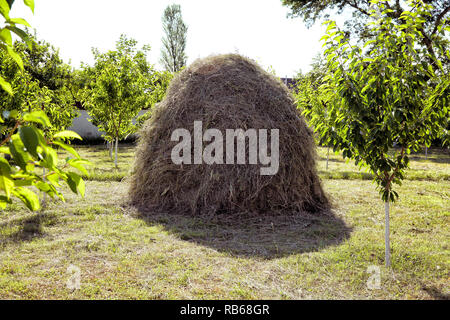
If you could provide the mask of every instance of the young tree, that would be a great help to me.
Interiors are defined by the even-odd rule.
[[[335,22],[329,22],[326,36],[325,34],[327,62],[330,73],[326,78],[322,90],[333,97],[327,108],[333,119],[332,126],[320,126],[321,120],[320,114],[312,120],[316,130],[322,137],[331,137],[330,141],[335,149],[343,151],[343,156],[354,160],[356,164],[368,166],[373,174],[385,206],[385,264],[390,267],[389,210],[390,202],[396,201],[398,195],[395,190],[395,184],[401,184],[409,162],[409,152],[420,150],[422,144],[428,144],[434,138],[438,136],[444,122],[449,118],[450,76],[449,69],[426,50],[422,52],[417,43],[422,36],[422,30],[427,19],[433,13],[433,7],[420,0],[412,0],[406,1],[413,10],[400,14],[401,25],[390,16],[391,11],[384,1],[373,0],[368,27],[376,37],[362,47],[350,44],[341,30],[337,29]],[[441,20],[436,31],[440,37],[445,37],[450,30],[445,20]],[[450,59],[447,47],[437,44],[435,48],[438,54]],[[421,54],[431,60],[435,68],[424,59],[420,59]],[[330,135],[331,130],[337,134]]]
[[[86,71],[90,76],[91,81],[87,86],[84,93],[84,102],[92,119],[93,123],[97,125],[101,131],[105,132],[104,138],[111,142],[115,141],[115,164],[117,168],[117,155],[118,141],[137,130],[132,121],[142,109],[153,104],[154,84],[156,80],[153,68],[146,60],[146,52],[150,49],[147,45],[141,50],[136,49],[137,42],[122,35],[116,45],[116,50],[103,53],[93,48],[95,63],[93,67],[86,67]]]
[[[161,50],[161,61],[165,67],[166,70],[170,72],[177,72],[186,65],[186,60],[187,58],[185,53],[186,41],[187,27],[182,18],[181,9],[180,5],[173,4],[166,7],[162,19],[165,36],[162,40],[163,46]]]

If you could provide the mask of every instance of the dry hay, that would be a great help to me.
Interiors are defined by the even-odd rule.
[[[209,56],[196,61],[173,79],[164,100],[159,104],[141,131],[129,193],[131,202],[138,207],[147,210],[197,214],[236,213],[271,214],[302,211],[319,212],[329,208],[329,202],[323,191],[315,167],[316,152],[313,137],[304,120],[295,106],[293,98],[287,88],[281,81],[265,71],[252,61],[236,54]],[[171,159],[171,150],[179,141],[171,141],[172,132],[178,128],[186,128],[193,135],[193,123],[202,120],[204,130],[211,128],[219,129],[225,135],[225,129],[279,129],[279,171],[274,175],[260,175],[260,164],[248,164],[248,143],[246,143],[246,164],[174,164]]]

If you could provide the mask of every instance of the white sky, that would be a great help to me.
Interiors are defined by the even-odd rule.
[[[183,19],[188,27],[186,52],[188,57],[188,65],[197,58],[212,54],[237,52],[256,60],[265,68],[272,66],[279,77],[295,75],[298,70],[309,71],[312,59],[321,49],[320,39],[325,29],[318,23],[308,30],[300,18],[287,18],[288,8],[282,6],[280,0],[179,0],[173,1],[159,0],[35,0],[35,15],[25,6],[22,0],[16,0],[10,16],[25,18],[37,31],[38,38],[43,39],[60,49],[60,54],[67,63],[70,58],[72,66],[79,67],[81,61],[91,64],[93,60],[90,47],[96,47],[103,51],[113,49],[121,33],[138,40],[139,46],[150,43],[149,61],[162,69],[159,63],[161,40],[163,33],[161,19],[165,7],[169,4],[176,3],[181,5]]]

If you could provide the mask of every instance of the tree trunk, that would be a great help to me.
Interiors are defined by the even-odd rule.
[[[118,138],[116,138],[115,143],[115,166],[117,169],[118,165]]]
[[[326,166],[326,170],[328,170],[329,155],[329,146],[327,146],[327,155]]]
[[[108,141],[107,142],[107,146],[109,150],[109,156],[111,160],[113,157],[113,151],[112,153],[113,149],[113,143]]]
[[[427,160],[428,151],[428,147],[426,145],[425,150],[425,159]]]
[[[390,234],[389,215],[389,203],[387,200],[385,203],[385,261],[386,267],[390,267],[391,266],[391,262],[390,243]]]
[[[45,192],[43,192],[43,197],[41,207],[41,209],[44,209],[46,206],[47,198],[46,200],[47,196],[47,193]],[[44,167],[43,169],[43,179],[45,182],[45,178],[44,177],[46,173],[46,169]]]

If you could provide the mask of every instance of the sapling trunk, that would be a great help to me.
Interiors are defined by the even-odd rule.
[[[386,201],[385,204],[385,261],[386,267],[390,267],[391,265],[390,243],[390,234],[389,215],[389,201]]]
[[[427,161],[428,148],[426,145],[425,150],[425,158]]]
[[[109,156],[111,160],[113,157],[113,152],[112,154],[113,148],[113,143],[108,141],[107,142],[107,146],[109,150]]]
[[[328,170],[329,155],[329,146],[327,146],[327,153],[326,166],[326,170]]]
[[[46,200],[47,194],[47,193],[43,191],[43,198],[41,207],[43,210],[46,206],[46,204],[47,198]],[[46,169],[44,167],[43,170],[43,179],[45,180]]]
[[[115,166],[117,169],[118,165],[118,138],[116,138],[115,143]]]

